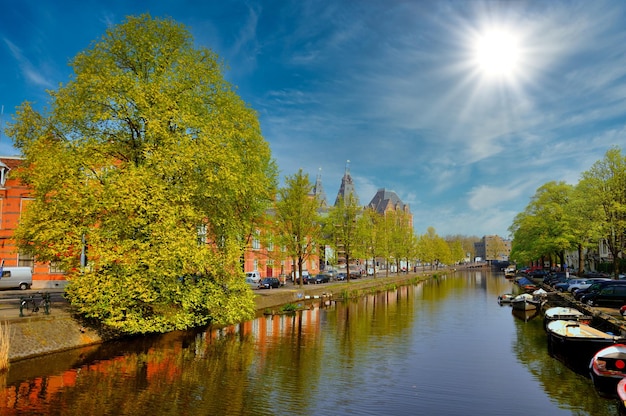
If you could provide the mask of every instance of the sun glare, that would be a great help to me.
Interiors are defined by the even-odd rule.
[[[493,29],[480,34],[475,40],[473,51],[474,57],[474,62],[479,71],[488,77],[507,78],[513,78],[520,69],[521,61],[521,47],[519,38],[509,31],[500,29]]]

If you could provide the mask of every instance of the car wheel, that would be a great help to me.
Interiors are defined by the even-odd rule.
[[[28,284],[24,283],[20,284],[19,288],[22,290],[25,290],[29,288]]]
[[[594,306],[594,304],[593,300],[590,299],[585,302],[588,306]]]

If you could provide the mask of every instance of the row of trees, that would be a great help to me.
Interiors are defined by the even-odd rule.
[[[246,105],[223,77],[221,61],[210,49],[196,48],[188,30],[177,22],[141,15],[110,28],[102,38],[72,60],[73,77],[51,94],[46,112],[38,112],[26,101],[5,131],[23,155],[23,162],[16,174],[32,191],[33,198],[24,212],[14,236],[19,252],[33,255],[38,261],[49,262],[66,271],[68,299],[78,313],[126,333],[163,332],[213,323],[225,325],[254,317],[254,297],[242,277],[241,258],[253,235],[269,220],[278,231],[275,243],[297,261],[301,273],[304,259],[327,242],[347,258],[381,258],[398,263],[401,259],[416,259],[433,264],[450,263],[463,257],[458,245],[447,244],[431,228],[424,236],[414,236],[403,212],[381,217],[358,207],[353,199],[342,201],[323,218],[317,215],[318,204],[308,198],[311,182],[300,172],[287,180],[287,186],[277,192],[277,170],[267,142],[263,139],[256,113]],[[86,246],[89,254],[86,268],[80,257]],[[276,214],[274,219],[265,215],[272,206]]]
[[[516,216],[509,230],[513,236],[511,258],[520,263],[526,264],[551,258],[558,259],[561,265],[565,265],[565,253],[569,251],[577,251],[579,260],[578,269],[582,273],[585,269],[585,253],[590,249],[596,249],[601,240],[605,240],[613,259],[613,273],[616,277],[620,270],[620,262],[623,257],[626,246],[626,159],[617,146],[607,151],[603,159],[594,163],[590,169],[582,173],[579,183],[572,185],[561,182],[549,182],[538,188],[525,210]]]
[[[440,264],[449,264],[463,261],[467,253],[473,252],[473,243],[470,251],[468,241],[460,236],[453,237],[447,240],[438,236],[434,228],[430,227],[424,235],[415,235],[409,213],[400,210],[390,211],[383,216],[372,208],[359,206],[353,195],[348,195],[345,199],[340,197],[336,205],[323,211],[320,210],[320,201],[310,196],[313,186],[308,175],[299,170],[296,174],[285,178],[285,187],[279,190],[274,215],[276,221],[267,221],[271,228],[265,231],[279,244],[270,254],[275,261],[293,257],[300,276],[302,275],[304,263],[314,254],[324,257],[324,246],[329,245],[337,256],[343,259],[345,265],[349,265],[352,260],[363,259],[367,262],[364,268],[372,267],[376,273],[375,261],[382,261],[388,265],[395,263],[396,269],[400,271],[400,263],[417,261],[435,268]],[[325,260],[337,262],[338,258]],[[390,267],[386,267],[387,274]]]

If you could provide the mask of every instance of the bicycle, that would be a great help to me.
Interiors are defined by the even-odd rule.
[[[20,297],[20,317],[24,317],[24,310],[31,310],[31,313],[35,313],[39,312],[41,306],[43,308],[46,315],[49,314],[50,306],[50,293],[39,293],[41,296],[41,300],[36,300],[33,294],[27,297]]]

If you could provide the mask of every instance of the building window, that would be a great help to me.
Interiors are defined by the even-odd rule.
[[[203,224],[197,227],[197,241],[198,245],[202,246],[207,244],[207,226]]]
[[[0,187],[4,188],[5,186],[8,175],[10,169],[7,165],[2,162],[0,162]]]
[[[256,250],[259,250],[261,247],[259,235],[260,235],[260,232],[257,230],[254,235],[253,237],[252,244],[252,248]]]
[[[49,271],[51,274],[56,273],[65,273],[65,270],[62,269],[59,262],[53,261],[49,263]]]
[[[34,264],[35,262],[33,254],[21,252],[19,253],[18,254],[18,266],[23,267],[27,267],[34,268]]]

